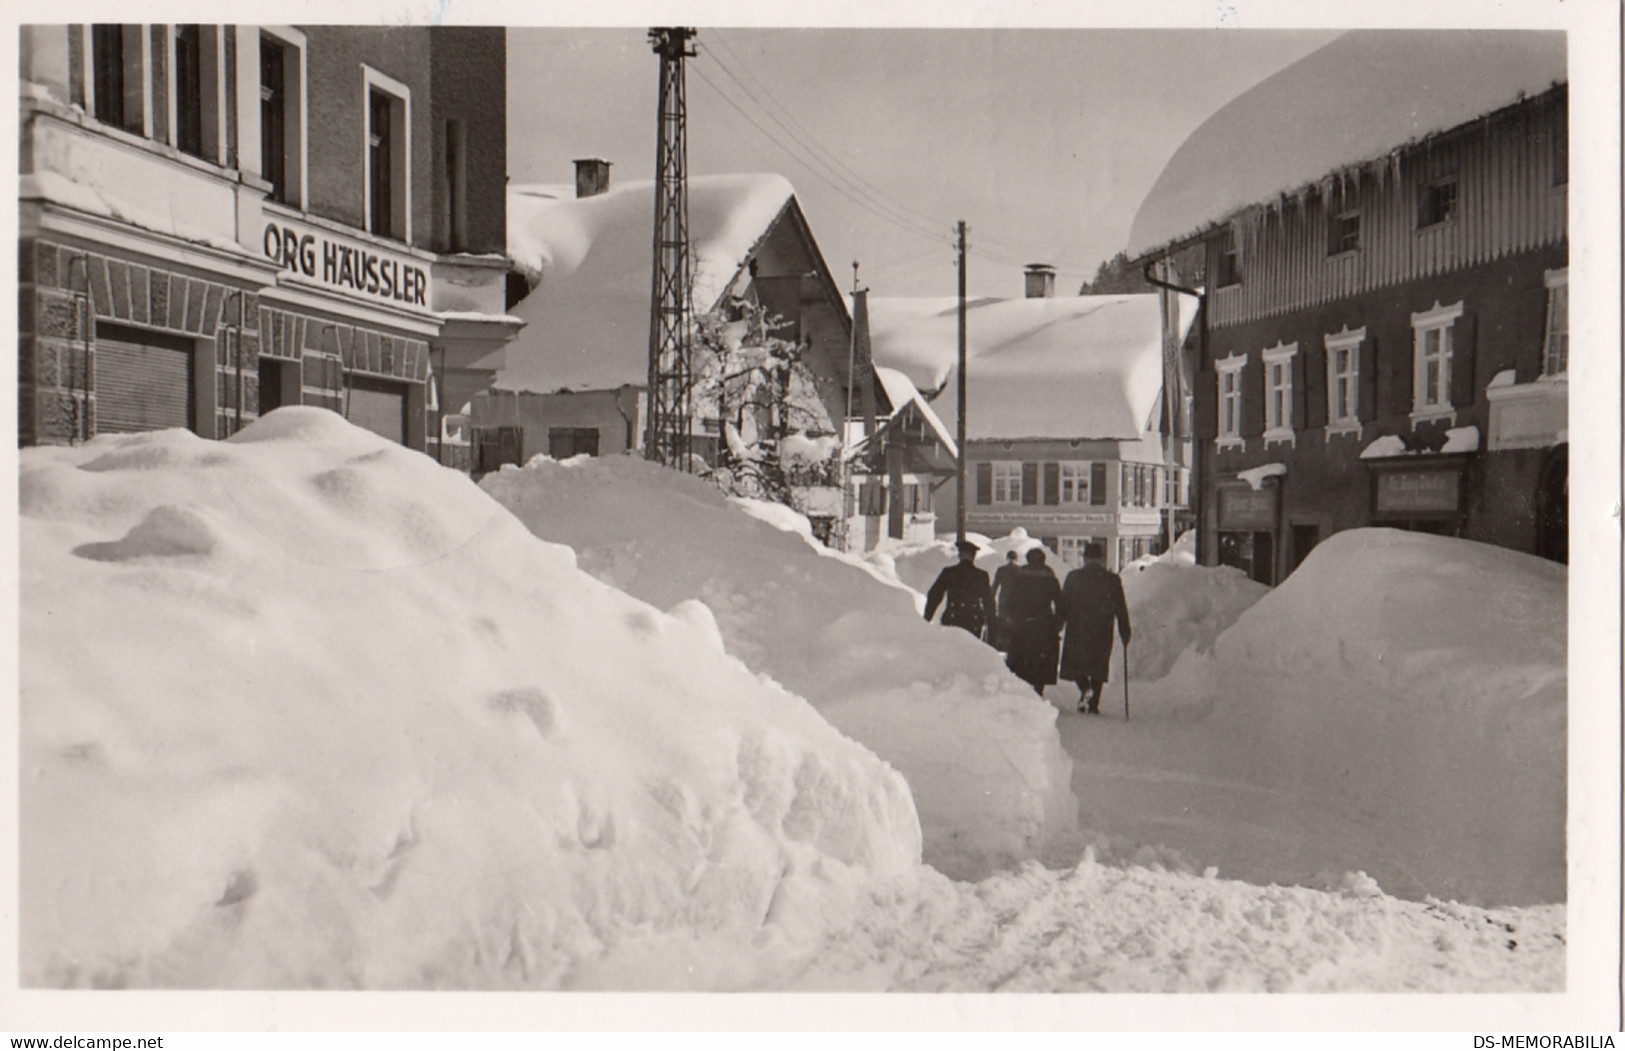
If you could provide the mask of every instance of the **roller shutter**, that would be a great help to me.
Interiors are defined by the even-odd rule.
[[[347,418],[354,424],[401,444],[405,444],[406,428],[406,387],[402,385],[357,376],[352,377],[348,400]]]
[[[191,429],[194,425],[194,374],[195,344],[189,339],[117,326],[98,325],[95,347],[94,384],[96,399],[96,432],[101,433],[129,433],[179,427]]]

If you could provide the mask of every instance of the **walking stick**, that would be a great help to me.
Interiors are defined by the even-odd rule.
[[[1129,687],[1129,671],[1128,644],[1125,640],[1123,643],[1123,653],[1124,657],[1123,666],[1124,699],[1125,713],[1125,721],[1128,721],[1130,716]]]

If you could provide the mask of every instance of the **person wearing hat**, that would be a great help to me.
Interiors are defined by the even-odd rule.
[[[992,588],[997,615],[989,634],[989,640],[999,652],[1007,652],[1009,645],[1009,605],[1019,567],[1017,551],[1013,548],[1007,551],[1005,563],[994,573]]]
[[[988,573],[973,564],[979,548],[970,541],[962,540],[957,543],[958,561],[942,571],[927,593],[925,620],[930,623],[939,605],[946,601],[941,620],[942,625],[964,628],[980,639],[984,630],[993,620],[994,606]]]
[[[1062,588],[1065,623],[1065,641],[1061,656],[1060,677],[1077,683],[1080,692],[1079,711],[1098,715],[1101,692],[1108,678],[1114,625],[1126,648],[1131,636],[1129,616],[1120,577],[1106,568],[1104,544],[1092,542],[1085,547],[1085,565],[1069,573]]]
[[[1057,683],[1057,666],[1061,626],[1061,588],[1055,574],[1046,564],[1046,557],[1042,547],[1033,547],[1025,556],[1026,564],[1018,570],[1012,586],[1009,605],[1009,646],[1006,663],[1012,672],[1027,682],[1042,696],[1046,686]]]

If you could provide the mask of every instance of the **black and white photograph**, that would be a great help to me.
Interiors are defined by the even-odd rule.
[[[1620,1030],[1620,6],[1601,0],[1425,5],[1131,4],[797,6],[679,5],[35,3],[19,6],[14,386],[16,499],[6,752],[17,797],[0,831],[13,955],[0,963],[0,1030],[29,1033],[622,1029],[1358,1030],[1600,1033]]]

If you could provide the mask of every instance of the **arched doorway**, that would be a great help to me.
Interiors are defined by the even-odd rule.
[[[1567,444],[1555,446],[1548,455],[1540,476],[1536,497],[1537,555],[1567,564],[1568,552],[1568,527],[1567,523],[1568,495]]]

